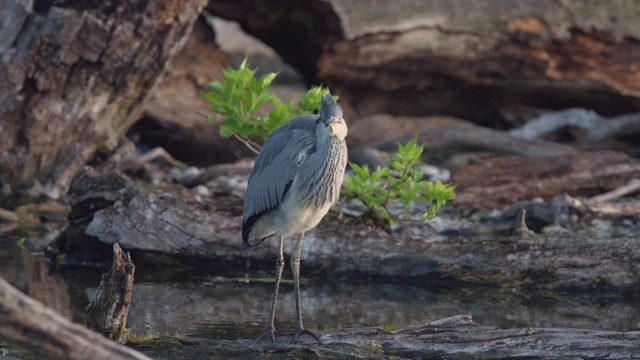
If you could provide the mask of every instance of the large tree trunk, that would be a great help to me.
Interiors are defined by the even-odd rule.
[[[0,200],[5,207],[15,204],[18,196],[28,189],[31,196],[45,195],[56,199],[65,193],[73,176],[87,161],[114,149],[122,135],[140,116],[149,92],[162,77],[168,62],[181,48],[206,0],[153,0],[134,5],[124,2],[74,2],[70,1],[38,2],[8,0],[0,3],[0,99],[0,130],[2,134],[0,145],[0,183],[7,185],[0,197],[8,197]]]
[[[308,81],[321,81],[338,93],[351,118],[381,112],[410,115],[423,114],[450,114],[488,124],[512,125],[509,121],[522,122],[522,118],[508,119],[506,113],[518,104],[546,108],[585,107],[608,115],[639,111],[640,105],[640,68],[636,65],[640,59],[640,23],[634,15],[640,11],[640,3],[628,1],[556,1],[552,0],[500,1],[491,0],[465,1],[384,0],[380,1],[354,0],[307,1],[279,0],[277,5],[265,6],[259,1],[212,0],[207,7],[216,15],[240,21],[244,29],[272,46],[289,62],[298,68]]]

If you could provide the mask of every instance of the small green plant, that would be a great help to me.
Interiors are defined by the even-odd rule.
[[[17,242],[17,246],[21,249],[26,249],[26,237],[21,237]]]
[[[225,137],[235,136],[257,152],[253,139],[258,138],[266,139],[270,132],[294,116],[316,112],[319,106],[321,97],[329,90],[325,87],[317,86],[300,95],[298,101],[284,102],[267,90],[278,73],[267,73],[256,79],[256,69],[251,69],[246,58],[237,69],[227,68],[222,71],[224,79],[212,81],[206,85],[211,91],[202,93],[202,97],[211,104],[208,120],[221,122],[220,134]],[[390,214],[389,207],[392,202],[399,201],[405,208],[404,217],[408,216],[410,203],[415,200],[428,202],[432,205],[422,214],[425,219],[432,219],[444,204],[453,197],[455,186],[444,184],[439,181],[432,182],[424,180],[422,172],[413,168],[419,159],[423,149],[415,138],[404,145],[398,143],[398,153],[388,160],[391,167],[379,167],[372,171],[367,167],[349,163],[356,174],[346,179],[345,190],[348,196],[359,198],[373,214],[392,222],[398,221]],[[264,105],[270,109],[267,115],[258,115],[259,109]]]
[[[394,201],[399,201],[405,208],[401,218],[408,217],[411,202],[415,200],[430,203],[429,208],[421,214],[426,219],[431,219],[435,217],[442,206],[454,197],[455,185],[445,184],[438,180],[434,182],[423,180],[422,170],[413,168],[423,151],[423,146],[417,144],[417,137],[413,139],[404,145],[398,143],[398,152],[388,160],[390,167],[378,167],[372,172],[367,165],[349,164],[356,174],[346,179],[344,188],[348,196],[359,198],[373,214],[392,222],[399,220],[390,213],[389,206]]]
[[[397,326],[397,324],[395,323],[388,323],[390,324],[386,324],[383,326],[383,330],[386,332],[390,332],[396,330]]]
[[[211,91],[202,93],[202,97],[211,104],[208,121],[221,121],[220,134],[225,137],[235,136],[250,146],[252,139],[257,138],[265,139],[275,128],[297,115],[312,113],[318,109],[322,95],[328,92],[327,88],[319,86],[313,87],[305,94],[301,94],[296,106],[294,106],[295,101],[283,102],[274,94],[266,90],[276,77],[278,73],[267,73],[258,78],[255,77],[256,70],[250,68],[246,58],[237,69],[231,68],[223,69],[223,80],[214,80],[207,84]],[[267,115],[259,116],[258,111],[262,105],[269,105],[269,111]]]

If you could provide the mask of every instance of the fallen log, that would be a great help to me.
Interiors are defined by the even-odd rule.
[[[185,338],[163,337],[129,345],[157,358],[201,359],[206,357],[213,358],[237,359],[252,358],[271,359],[292,358],[323,359],[329,358],[406,359],[426,358],[431,359],[463,359],[472,358],[497,359],[525,357],[529,359],[566,358],[604,358],[628,359],[640,356],[640,332],[618,332],[560,328],[524,328],[504,329],[476,324],[469,315],[459,315],[393,331],[386,331],[380,328],[366,328],[331,331],[321,334],[322,345],[309,342],[290,344],[292,336],[279,337],[276,344],[267,343],[253,344],[253,340],[214,341],[189,337]],[[164,342],[172,342],[172,347],[163,346]]]
[[[148,360],[148,357],[136,351],[114,342],[90,330],[83,326],[72,322],[35,300],[25,295],[0,277],[0,338],[15,344],[44,359],[62,359],[77,360],[94,359],[99,360],[124,359]]]
[[[534,157],[508,156],[486,157],[475,163],[458,168],[453,174],[451,182],[458,185],[456,190],[457,196],[453,201],[454,204],[483,208],[497,208],[509,205],[518,200],[527,200],[536,197],[548,198],[565,193],[574,196],[593,196],[623,185],[631,179],[640,178],[640,161],[622,153],[610,151],[589,152],[560,156],[540,156]]]
[[[467,125],[449,125],[430,131],[424,131],[417,134],[419,143],[424,144],[425,151],[440,151],[459,152],[477,150],[489,151],[497,153],[515,154],[529,157],[538,156],[555,156],[576,154],[576,150],[566,145],[539,139],[524,139],[513,136],[506,132],[479,126]],[[415,136],[416,134],[409,134],[398,138],[382,140],[368,145],[381,150],[393,151],[397,150],[397,142],[405,143]]]
[[[515,154],[528,157],[572,155],[578,152],[572,147],[555,142],[542,139],[531,139],[521,138],[504,131],[463,123],[462,120],[443,117],[448,121],[442,121],[441,117],[425,117],[421,122],[421,118],[397,117],[386,116],[387,127],[394,127],[396,122],[400,123],[399,127],[409,119],[413,119],[416,124],[411,127],[404,125],[407,131],[398,137],[399,130],[390,131],[372,121],[366,121],[370,124],[368,131],[376,133],[376,126],[379,133],[396,135],[391,137],[385,137],[381,136],[373,141],[364,141],[367,134],[362,129],[355,133],[357,139],[350,141],[354,145],[350,150],[350,160],[360,163],[367,164],[372,167],[383,166],[383,156],[377,156],[376,151],[396,152],[398,142],[403,144],[416,137],[419,144],[423,145],[427,157],[431,159],[441,159],[454,154],[476,151],[484,151],[501,154]],[[430,120],[441,120],[433,125]],[[418,131],[415,128],[420,126],[424,128]],[[356,127],[362,128],[363,126],[357,123]]]
[[[380,112],[400,114],[450,114],[486,124],[499,122],[501,110],[522,104],[552,109],[580,106],[587,106],[601,113],[619,114],[638,111],[639,85],[636,65],[640,52],[639,25],[629,14],[637,13],[640,4],[633,2],[594,1],[587,6],[580,2],[544,0],[516,3],[491,12],[494,1],[436,1],[406,0],[401,7],[394,0],[377,1],[373,7],[370,2],[349,0],[305,1],[282,0],[279,7],[265,8],[256,1],[211,0],[207,7],[214,15],[239,21],[244,30],[269,44],[309,82],[323,82],[340,96],[346,113],[352,118]]]
[[[487,240],[475,240],[456,237],[447,239],[427,231],[416,233],[409,228],[390,233],[366,226],[325,222],[309,234],[303,245],[302,254],[305,272],[337,276],[402,277],[409,281],[426,282],[435,279],[446,279],[454,282],[490,284],[500,286],[523,286],[555,290],[569,289],[618,288],[627,289],[640,284],[637,275],[640,270],[640,243],[630,238],[587,238],[574,235],[536,235],[531,237]],[[266,241],[262,246],[244,253],[240,253],[241,201],[227,197],[220,200],[199,202],[167,191],[138,187],[117,173],[96,174],[88,167],[74,180],[71,226],[50,245],[49,254],[66,254],[69,261],[85,250],[90,257],[96,252],[110,255],[111,244],[118,243],[130,252],[136,264],[157,264],[161,255],[164,263],[199,264],[206,263],[208,268],[219,266],[224,268],[235,267],[246,270],[248,266],[270,270],[278,250],[276,242]],[[286,241],[285,250],[290,253],[294,244]],[[116,184],[109,189],[107,183]]]

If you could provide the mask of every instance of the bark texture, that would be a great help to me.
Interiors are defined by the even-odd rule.
[[[94,359],[98,360],[115,359],[129,359],[146,360],[150,358],[136,351],[114,342],[80,325],[66,319],[56,312],[20,292],[0,277],[0,337],[27,349],[31,353],[43,359],[62,359],[77,360]]]
[[[0,4],[0,54],[3,58],[0,62],[0,129],[2,136],[0,147],[0,180],[5,186],[2,196],[10,204],[19,202],[18,196],[28,190],[31,197],[43,195],[57,199],[65,193],[74,174],[88,161],[114,149],[124,133],[140,116],[149,93],[162,77],[169,60],[181,49],[199,13],[207,1],[157,0],[132,4],[128,2],[75,2],[71,1],[39,2],[8,0]]]

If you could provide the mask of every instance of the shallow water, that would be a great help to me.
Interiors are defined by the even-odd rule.
[[[484,287],[452,287],[427,283],[403,284],[396,281],[383,282],[346,279],[314,279],[303,279],[301,294],[305,327],[316,331],[372,326],[395,329],[461,314],[471,314],[477,323],[505,328],[514,327],[565,327],[623,331],[640,330],[640,304],[637,300],[612,293],[565,294]],[[269,273],[212,273],[203,269],[197,273],[167,269],[149,269],[137,267],[128,326],[140,335],[161,334],[190,334],[213,339],[253,338],[264,330],[269,309],[272,284]],[[13,240],[4,239],[0,244],[0,275],[22,291],[56,310],[71,320],[82,323],[85,308],[94,294],[102,274],[108,270],[88,267],[78,267],[55,270],[49,268],[42,253],[18,247]],[[276,317],[276,328],[281,331],[291,331],[295,326],[295,312],[292,283],[288,281],[282,284]],[[284,279],[290,280],[290,272],[285,268]]]

